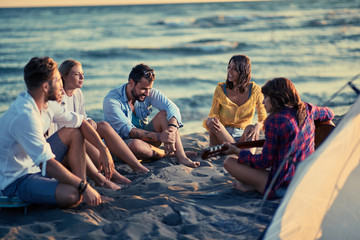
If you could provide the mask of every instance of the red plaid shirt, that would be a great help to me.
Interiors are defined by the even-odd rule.
[[[280,188],[287,188],[295,172],[298,163],[302,162],[308,156],[313,153],[315,148],[314,139],[315,129],[314,120],[327,121],[333,119],[334,115],[333,111],[326,107],[319,107],[305,102],[307,112],[307,116],[303,125],[299,128],[296,118],[296,111],[291,108],[284,108],[279,112],[269,115],[264,124],[265,128],[265,142],[262,150],[262,154],[253,155],[248,151],[240,151],[238,162],[246,164],[254,168],[263,169],[271,167],[265,190],[265,192],[284,158],[289,155],[288,161],[284,166],[277,178],[273,187],[270,191],[269,198],[275,197],[276,191]]]

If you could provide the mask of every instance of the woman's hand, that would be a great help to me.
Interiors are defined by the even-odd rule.
[[[96,121],[95,123],[92,119],[88,119],[87,122],[96,130],[97,130],[97,126]]]
[[[88,205],[93,206],[97,206],[102,203],[101,196],[95,189],[94,189],[88,184],[83,194],[84,199]]]
[[[100,172],[103,171],[106,178],[106,179],[110,180],[112,177],[115,167],[113,159],[110,153],[110,152],[106,146],[104,146],[104,148],[100,151],[99,162],[100,163],[99,170]]]
[[[227,155],[234,154],[239,155],[239,154],[241,150],[237,147],[235,145],[228,143],[230,142],[225,142],[224,144],[228,149],[223,152]]]
[[[220,131],[220,121],[216,118],[208,118],[206,122],[206,124],[211,132],[216,133]]]
[[[254,125],[248,125],[245,129],[243,135],[242,140],[247,141],[251,141],[258,140],[259,138],[260,131],[262,128],[263,123],[257,123]]]

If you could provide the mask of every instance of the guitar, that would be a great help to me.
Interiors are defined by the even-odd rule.
[[[229,148],[224,144],[220,145],[219,145],[207,148],[203,150],[201,157],[203,160],[220,154],[227,150]],[[265,139],[261,139],[261,140],[250,141],[244,142],[232,143],[232,145],[234,145],[239,148],[245,148],[262,147],[265,141]]]
[[[331,121],[322,122],[318,121],[315,121],[315,140],[314,138],[315,145],[315,149],[317,149],[320,145],[332,131],[335,127],[335,124]],[[229,148],[224,144],[223,144],[204,149],[201,155],[202,160],[221,154]],[[265,141],[265,139],[261,139],[261,140],[252,141],[235,143],[231,144],[243,149],[245,148],[262,147]]]

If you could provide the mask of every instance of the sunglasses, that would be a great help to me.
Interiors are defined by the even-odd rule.
[[[155,77],[155,72],[154,72],[151,70],[145,70],[144,72],[143,70],[144,76],[145,78],[150,79],[154,79]]]

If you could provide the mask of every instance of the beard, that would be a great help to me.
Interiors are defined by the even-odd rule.
[[[51,84],[49,90],[47,97],[47,100],[51,100],[59,102],[61,102],[60,94],[59,94],[56,92],[55,91],[53,86]]]
[[[135,89],[134,91],[134,87],[131,91],[131,93],[135,100],[140,101],[138,102],[143,102],[145,99],[146,95],[143,94],[141,95],[136,94]],[[144,96],[144,98],[142,99],[139,98],[141,97]]]

